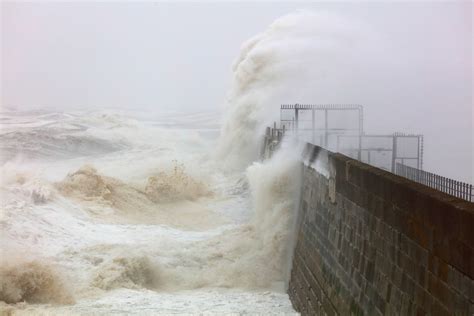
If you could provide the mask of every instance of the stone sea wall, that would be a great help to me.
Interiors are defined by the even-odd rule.
[[[339,154],[333,153],[308,143],[304,155],[304,175],[300,207],[300,220],[288,292],[296,310],[306,315],[474,315],[474,204],[451,196]]]

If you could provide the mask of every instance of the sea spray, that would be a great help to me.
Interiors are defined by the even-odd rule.
[[[287,286],[290,272],[297,225],[302,172],[299,152],[301,148],[295,145],[278,152],[266,163],[255,163],[247,169],[247,175],[250,184],[255,212],[253,221],[258,233],[262,247],[269,247],[274,253],[270,256],[276,265],[283,288]]]
[[[298,153],[300,148],[279,152],[270,160],[252,164],[246,171],[247,187],[252,199],[252,215],[248,223],[228,228],[216,236],[184,245],[178,242],[156,240],[154,244],[145,246],[115,245],[84,250],[88,257],[100,257],[93,262],[98,262],[91,280],[90,286],[106,290],[119,287],[136,288],[143,287],[163,291],[189,290],[206,287],[215,287],[253,289],[271,289],[277,291],[284,291],[287,284],[292,252],[293,237],[298,211],[299,191],[301,179],[301,164]],[[150,276],[150,282],[146,283],[147,276]]]
[[[248,289],[269,289],[282,291],[286,288],[295,226],[297,217],[299,190],[301,179],[301,164],[296,155],[285,154],[277,155],[271,160],[261,163],[255,163],[247,169],[246,173],[253,206],[253,214],[249,223],[226,231],[222,234],[213,238],[195,243],[192,248],[187,248],[177,261],[172,261],[170,265],[166,264],[162,267],[160,285],[169,289],[186,289],[210,286],[243,288]]]
[[[8,257],[2,258],[0,269],[0,301],[11,303],[25,302],[30,303],[49,303],[70,304],[75,302],[69,288],[60,273],[51,262],[35,258],[26,258],[25,254],[14,256],[10,252]]]
[[[150,176],[147,181],[145,192],[147,196],[151,201],[159,203],[160,202],[170,202],[184,200],[195,200],[201,197],[208,197],[212,196],[212,193],[204,182],[195,179],[186,173],[185,165],[174,160],[174,165],[171,171],[161,171],[155,176]]]
[[[104,222],[112,223],[151,224],[165,224],[183,229],[200,230],[216,226],[225,222],[222,216],[202,206],[199,200],[213,197],[212,193],[205,182],[196,179],[187,173],[184,166],[175,161],[171,170],[165,168],[161,171],[142,179],[143,184],[125,182],[113,177],[106,176],[97,171],[93,166],[87,164],[75,171],[70,173],[61,181],[55,183],[55,187],[63,196],[71,199],[83,206],[89,215]]]
[[[294,149],[295,157],[274,155],[274,159],[251,165],[246,173],[221,172],[214,161],[209,160],[199,163],[200,172],[196,172],[186,165],[186,175],[179,171],[174,172],[172,160],[177,156],[185,161],[199,156],[194,149],[190,154],[188,145],[179,142],[180,137],[170,138],[166,141],[177,147],[177,151],[163,150],[158,160],[142,160],[138,154],[148,155],[140,145],[119,155],[109,154],[102,159],[61,162],[70,169],[60,179],[51,181],[49,174],[58,175],[58,162],[44,162],[37,176],[52,193],[51,197],[35,202],[28,184],[32,180],[27,172],[11,173],[11,180],[2,184],[2,190],[8,192],[4,218],[0,219],[2,227],[2,251],[9,244],[25,252],[33,250],[53,264],[45,264],[55,276],[58,268],[64,269],[67,279],[75,281],[70,284],[71,292],[78,303],[77,307],[63,307],[68,311],[82,310],[92,313],[97,306],[96,301],[113,297],[118,289],[134,289],[133,297],[139,297],[150,290],[159,293],[206,288],[216,288],[269,291],[273,290],[284,291],[288,266],[289,242],[298,200],[296,193],[299,181],[299,162]],[[178,199],[152,200],[146,195],[146,186],[149,178],[159,176],[161,171],[171,176],[172,186],[188,188],[190,183],[204,183],[214,194],[188,198],[189,190]],[[128,161],[141,163],[129,164],[131,177],[124,176],[125,172],[120,172],[120,179],[112,176],[114,168],[120,171]],[[37,300],[35,295],[31,302],[57,302],[54,296]],[[49,292],[47,283],[40,282],[39,291]],[[200,173],[209,172],[210,176],[199,177]],[[163,165],[156,162],[166,160],[170,163]],[[140,168],[140,173],[133,173],[134,167]],[[52,306],[42,306],[47,310],[56,308]],[[34,279],[36,274],[23,274]],[[103,166],[107,166],[107,176],[103,171]],[[27,304],[32,309],[41,307]],[[150,166],[141,165],[152,161]]]
[[[242,170],[252,162],[258,159],[259,147],[265,127],[279,120],[280,104],[311,103],[326,104],[358,102],[360,88],[367,88],[361,86],[360,77],[367,77],[367,70],[362,67],[362,61],[375,56],[373,49],[378,45],[366,45],[375,36],[366,26],[356,21],[325,12],[299,11],[277,19],[262,33],[244,43],[239,56],[233,65],[233,80],[228,100],[228,106],[216,155],[227,169]],[[370,47],[371,52],[363,48]]]
[[[211,145],[199,137],[198,133],[186,130],[179,132],[137,124],[102,124],[110,119],[99,115],[91,122],[87,113],[68,118],[67,123],[77,127],[87,135],[98,135],[117,150],[90,157],[90,149],[65,155],[61,149],[61,134],[72,132],[55,129],[63,125],[62,116],[43,126],[42,134],[57,132],[58,136],[45,143],[51,150],[47,156],[56,158],[54,162],[43,160],[43,156],[34,154],[34,158],[42,161],[44,168],[56,173],[59,164],[64,174],[48,184],[58,193],[42,199],[28,198],[33,201],[25,207],[16,205],[25,196],[12,189],[19,184],[6,183],[4,189],[13,195],[1,223],[5,242],[28,250],[27,244],[53,262],[66,270],[67,276],[76,281],[70,286],[79,307],[61,310],[92,314],[99,309],[103,311],[119,305],[126,308],[116,293],[131,289],[127,294],[141,302],[139,310],[146,304],[157,312],[163,302],[156,298],[159,293],[214,287],[224,294],[225,289],[284,291],[287,284],[298,212],[299,190],[301,178],[300,147],[279,152],[270,160],[256,163],[260,137],[267,122],[277,117],[279,104],[292,102],[310,90],[321,92],[321,88],[312,81],[307,83],[308,74],[306,65],[317,63],[321,50],[331,56],[334,46],[351,42],[350,37],[338,36],[345,33],[345,25],[329,32],[327,26],[339,23],[310,13],[299,13],[280,18],[264,33],[246,43],[234,68],[234,83],[230,96],[230,107],[219,143],[217,161],[208,159]],[[163,167],[163,162],[171,166],[174,159],[185,161],[186,171],[193,179]],[[189,183],[204,183],[206,189],[190,197]],[[168,180],[172,181],[172,200],[162,194]],[[329,66],[319,65],[316,70],[323,70],[319,78],[330,75]],[[6,139],[13,149],[19,138]],[[8,302],[24,299],[24,294]],[[55,302],[54,296],[43,301]],[[42,284],[41,290],[47,291],[48,287]],[[210,174],[201,178],[199,174]],[[252,291],[252,297],[259,295]]]
[[[114,258],[105,262],[101,268],[93,278],[92,285],[105,290],[111,290],[117,288],[126,288],[137,289],[142,288],[155,289],[158,287],[159,277],[159,267],[153,264],[147,256],[142,256],[134,257],[129,255],[129,254]]]

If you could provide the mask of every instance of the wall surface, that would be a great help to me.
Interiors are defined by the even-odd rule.
[[[474,204],[467,202],[341,155],[329,152],[319,147],[308,144],[306,148],[303,187],[300,210],[300,221],[288,292],[296,310],[305,315],[474,315]]]

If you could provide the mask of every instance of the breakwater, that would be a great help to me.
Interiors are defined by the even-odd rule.
[[[295,309],[305,315],[474,315],[474,204],[358,161],[307,143],[303,156],[303,180],[300,204],[300,217],[288,291]],[[270,142],[266,136],[265,146],[277,147],[270,130]]]

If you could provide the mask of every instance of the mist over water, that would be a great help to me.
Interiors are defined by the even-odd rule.
[[[8,154],[15,157],[2,166],[2,257],[13,263],[2,264],[1,272],[0,300],[10,304],[26,301],[27,305],[2,305],[4,309],[67,311],[96,311],[90,303],[98,299],[106,299],[109,308],[116,302],[119,289],[129,289],[128,295],[144,295],[150,291],[160,293],[202,289],[237,289],[241,291],[268,291],[256,298],[267,302],[251,308],[265,308],[280,301],[282,311],[291,309],[284,293],[287,275],[291,230],[293,226],[299,178],[297,157],[253,165],[247,171],[231,172],[222,169],[217,161],[210,159],[215,138],[198,129],[164,128],[153,122],[134,121],[113,113],[76,113],[42,120],[38,115],[23,116],[17,112],[2,116],[9,126],[8,137],[25,132],[48,135],[59,128],[58,136],[37,145],[34,150],[12,149]],[[36,155],[54,146],[58,138],[76,139],[69,152],[59,145],[57,155],[51,150],[46,157]],[[104,142],[117,149],[104,153],[96,153],[83,139]],[[39,304],[74,304],[54,307],[34,305]],[[83,155],[78,155],[76,149],[80,144]],[[34,121],[35,127],[27,126]],[[157,307],[150,303],[150,309]],[[82,127],[72,129],[67,126]]]
[[[162,120],[134,119],[131,111],[125,114],[112,111],[78,112],[31,112],[3,111],[2,116],[2,215],[2,255],[10,262],[1,266],[0,297],[2,311],[47,312],[105,312],[127,297],[135,301],[151,295],[156,297],[142,307],[146,311],[185,312],[193,309],[179,301],[190,290],[194,295],[193,308],[215,308],[225,302],[226,311],[293,312],[286,291],[289,276],[300,181],[299,148],[281,152],[268,162],[255,162],[260,132],[266,122],[255,116],[267,111],[265,98],[279,94],[277,88],[265,89],[274,82],[271,74],[261,74],[273,59],[263,55],[260,64],[252,51],[252,41],[242,47],[241,60],[236,66],[232,103],[222,135],[217,139],[220,126],[215,123],[217,114],[203,113],[188,116],[168,115]],[[120,311],[128,314],[137,303],[132,303]],[[238,301],[253,292],[246,304]],[[179,293],[173,298],[163,298],[169,293]],[[261,91],[254,95],[249,90]]]
[[[301,179],[299,148],[295,145],[278,152],[270,161],[258,162],[258,151],[265,127],[279,119],[278,106],[283,103],[347,103],[361,94],[362,83],[353,88],[354,79],[361,75],[374,82],[377,77],[357,63],[372,55],[375,66],[383,61],[376,46],[365,44],[378,38],[376,33],[357,22],[331,14],[301,11],[278,18],[262,33],[245,42],[233,66],[232,80],[222,124],[220,114],[212,112],[175,113],[148,113],[144,111],[33,111],[5,110],[1,112],[0,150],[1,202],[0,225],[1,229],[0,312],[68,314],[115,313],[193,313],[207,311],[218,313],[249,312],[266,314],[294,313],[286,292],[290,266]]]
[[[263,116],[272,123],[281,103],[360,104],[364,106],[365,131],[371,134],[399,132],[425,134],[424,169],[465,182],[472,182],[473,171],[472,104],[472,3],[468,1],[422,2],[353,1],[347,2],[201,2],[197,3],[175,2],[105,3],[101,2],[67,3],[50,2],[34,3],[9,1],[1,3],[2,27],[2,108],[19,109],[91,110],[96,109],[129,109],[129,115],[166,120],[167,112],[185,111],[195,113],[204,109],[225,112],[225,95],[233,98],[230,104],[246,103],[244,93],[227,93],[230,86],[237,92],[238,80],[231,73],[231,61],[237,57],[240,43],[262,31],[239,59],[239,77],[247,78],[252,65],[262,65],[262,71],[255,69],[256,76],[264,80],[240,85],[249,92],[247,98],[257,100],[251,92],[252,85],[269,93],[261,93],[262,110],[274,106],[276,111]],[[299,9],[308,10],[277,19]],[[263,115],[251,114],[257,121]],[[101,150],[105,144],[99,143],[96,150]]]

